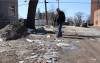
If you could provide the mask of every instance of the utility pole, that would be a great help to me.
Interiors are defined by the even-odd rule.
[[[58,1],[58,9],[59,7],[59,0]]]
[[[47,3],[49,3],[45,0],[45,9],[46,21],[46,25],[48,25],[48,20],[47,9]]]
[[[58,9],[59,7],[59,0],[57,0],[58,2]]]

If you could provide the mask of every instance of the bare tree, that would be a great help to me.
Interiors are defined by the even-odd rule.
[[[72,26],[74,24],[73,19],[72,17],[68,17],[67,20],[67,25],[71,25]]]
[[[87,21],[88,25],[91,25],[91,16],[89,15],[86,21]]]
[[[29,3],[28,12],[27,16],[26,27],[29,28],[35,29],[35,17],[36,9],[38,1],[39,0],[30,0]]]
[[[74,22],[75,27],[76,26],[78,22],[78,20],[76,16],[74,16],[73,20]]]
[[[76,23],[75,21],[76,25],[76,26],[80,26],[82,22],[83,14],[82,12],[78,12],[75,14],[75,18],[74,16]]]

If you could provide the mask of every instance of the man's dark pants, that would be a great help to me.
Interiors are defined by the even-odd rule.
[[[62,23],[59,23],[57,27],[57,37],[62,37]]]

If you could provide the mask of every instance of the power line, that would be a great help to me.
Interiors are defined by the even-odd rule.
[[[59,3],[70,4],[92,4],[89,2],[59,2]],[[28,4],[28,3],[26,4],[21,4],[17,6],[29,5]],[[50,3],[51,4],[52,3],[56,3],[58,2],[45,2],[49,4]],[[37,2],[40,3],[45,3],[43,2]]]
[[[83,1],[85,2],[73,1],[67,1],[69,2],[65,1],[61,2],[59,0],[59,3],[86,3],[91,3],[91,1],[89,2],[87,2]],[[58,3],[57,1],[48,1],[48,3]],[[37,3],[44,3],[44,1],[40,1]],[[27,2],[29,1],[25,1],[23,2]],[[95,1],[94,0],[94,2],[95,2]]]
[[[68,2],[58,2],[61,3],[88,3],[88,4],[92,2],[80,2],[76,1],[78,2],[72,1]],[[59,3],[57,2],[52,2],[48,1],[47,3]],[[39,1],[41,2],[37,2],[40,3],[45,3],[43,2]],[[29,1],[24,1],[27,2]]]

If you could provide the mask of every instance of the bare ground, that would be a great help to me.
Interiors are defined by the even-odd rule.
[[[56,36],[52,34],[42,35],[36,35],[32,34],[28,36],[17,40],[7,41],[0,42],[0,63],[22,63],[20,62],[25,63],[37,63],[39,59],[41,54],[44,55],[46,55],[43,53],[45,53],[49,50],[46,48],[50,48],[47,46],[46,47],[46,45],[53,44],[54,46],[51,46],[52,48],[56,47],[56,44],[60,42],[61,43],[69,44],[71,46],[62,47],[64,46],[58,47],[57,45],[57,49],[59,50],[55,51],[59,53],[58,56],[59,56],[58,60],[53,63],[100,63],[100,38],[98,37],[81,36],[80,38],[80,36],[72,35],[68,37],[69,36],[65,34],[68,34],[66,30],[64,31],[65,35],[64,34],[63,38],[56,39],[58,38],[54,37]],[[43,41],[43,43],[47,44],[44,46],[39,46],[33,43],[35,43],[36,39],[37,40]],[[33,54],[32,56],[32,53],[36,53],[37,56],[38,54],[37,58],[32,58]],[[29,42],[31,41],[27,41],[26,39],[35,40],[35,41]],[[44,59],[44,63],[45,63],[46,59]],[[88,33],[90,36],[91,34]],[[96,31],[99,32],[99,31],[100,30]],[[84,33],[83,30],[82,33]],[[86,28],[85,31],[86,33]],[[43,63],[42,60],[41,62]],[[77,33],[78,35],[78,32]],[[92,34],[93,35],[93,32]],[[99,33],[98,34],[99,36]],[[4,53],[5,52],[7,53]]]

